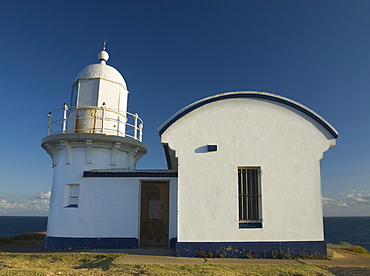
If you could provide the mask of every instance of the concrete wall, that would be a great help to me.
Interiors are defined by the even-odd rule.
[[[237,98],[217,101],[201,106],[180,118],[165,130],[161,137],[163,143],[167,143],[176,152],[179,167],[178,178],[178,242],[214,242],[303,241],[323,241],[323,231],[320,174],[320,160],[325,152],[333,142],[333,138],[325,128],[311,117],[289,106],[276,102],[263,99]],[[240,229],[238,221],[238,185],[237,170],[238,166],[260,166],[262,171],[261,176],[262,200],[262,228],[252,229]],[[218,146],[217,152],[206,152],[205,148],[210,143]]]

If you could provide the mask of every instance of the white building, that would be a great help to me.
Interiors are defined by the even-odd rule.
[[[49,135],[42,140],[42,146],[52,157],[54,172],[50,210],[45,247],[51,249],[80,248],[134,248],[145,245],[161,245],[175,247],[180,256],[196,256],[199,251],[233,257],[243,257],[247,253],[262,257],[271,257],[271,252],[280,250],[295,255],[307,253],[326,254],[323,231],[320,173],[320,160],[327,149],[335,144],[338,132],[319,115],[301,104],[277,95],[260,92],[235,92],[220,94],[195,102],[176,113],[158,129],[166,155],[169,170],[136,170],[135,165],[138,159],[147,152],[142,140],[142,122],[137,115],[126,112],[128,91],[124,80],[119,72],[106,64],[109,55],[103,50],[99,55],[100,63],[89,65],[79,73],[72,87],[71,106],[64,106],[60,120],[55,122],[55,116],[49,115]]]

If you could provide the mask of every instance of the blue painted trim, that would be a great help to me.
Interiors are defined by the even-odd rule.
[[[312,241],[298,242],[291,241],[293,242],[176,242],[176,255],[183,257],[199,257],[198,251],[205,251],[206,255],[212,253],[214,257],[237,258],[245,258],[247,254],[252,254],[256,258],[273,258],[274,253],[278,254],[280,252],[294,256],[298,256],[304,254],[327,255],[326,248],[326,243],[323,241]]]
[[[177,238],[171,238],[170,241],[170,248],[175,248],[177,242]]]
[[[138,248],[138,239],[134,238],[74,238],[56,237],[46,236],[44,240],[44,248],[48,250],[57,250],[80,249],[117,249]]]
[[[262,223],[239,223],[239,228],[262,228]]]
[[[256,93],[242,93],[229,93],[221,94],[217,96],[206,98],[196,103],[185,108],[179,113],[175,116],[171,118],[166,124],[158,129],[160,137],[171,125],[184,116],[194,110],[204,105],[218,101],[227,99],[244,98],[250,98],[263,99],[281,103],[294,108],[309,116],[320,124],[335,138],[339,137],[338,136],[337,132],[329,125],[319,117],[310,110],[299,105],[287,99],[282,98],[276,96],[272,94]]]

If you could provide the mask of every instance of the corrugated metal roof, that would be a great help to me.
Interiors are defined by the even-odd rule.
[[[141,170],[134,170],[119,168],[116,168],[112,169],[97,169],[88,171],[84,171],[83,177],[140,177],[142,176],[145,177],[177,177],[178,173],[176,170],[157,169]]]

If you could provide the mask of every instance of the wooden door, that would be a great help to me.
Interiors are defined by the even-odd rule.
[[[140,235],[140,245],[168,245],[169,212],[169,182],[165,181],[143,181],[141,185],[141,212]]]

